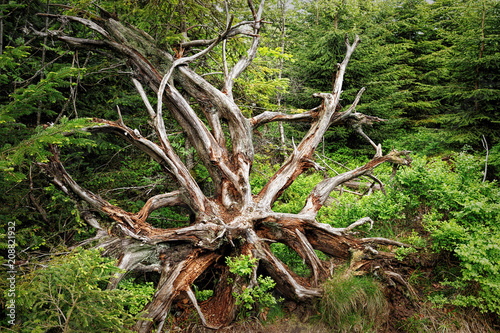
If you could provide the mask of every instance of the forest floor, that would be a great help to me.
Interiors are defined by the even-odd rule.
[[[430,303],[419,300],[415,301],[410,298],[399,288],[388,287],[385,291],[389,306],[389,312],[382,326],[375,330],[352,327],[341,330],[329,326],[320,320],[320,314],[314,305],[289,302],[282,304],[281,312],[277,314],[269,313],[267,318],[250,318],[233,324],[217,331],[205,328],[194,322],[182,327],[175,325],[165,332],[210,333],[246,333],[250,332],[259,333],[320,333],[343,332],[436,332],[485,333],[500,332],[500,319],[471,310],[439,309],[432,307]]]

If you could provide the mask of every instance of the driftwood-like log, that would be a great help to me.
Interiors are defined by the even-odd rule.
[[[60,189],[74,200],[109,217],[108,221],[97,221],[94,215],[87,214],[84,219],[99,231],[97,239],[105,254],[119,259],[118,266],[126,271],[146,271],[161,274],[153,300],[147,306],[147,319],[137,323],[134,328],[140,332],[150,332],[155,325],[162,327],[172,307],[178,299],[186,299],[197,312],[203,325],[214,329],[230,324],[238,310],[233,295],[235,286],[227,281],[239,278],[228,271],[224,257],[245,254],[258,259],[259,269],[274,279],[281,294],[290,299],[305,300],[321,296],[321,282],[331,274],[333,263],[319,260],[316,249],[337,260],[348,261],[353,252],[362,253],[363,260],[355,269],[367,271],[376,266],[388,272],[394,255],[375,250],[377,244],[397,244],[390,240],[379,238],[358,239],[351,234],[355,227],[373,221],[368,218],[356,221],[348,228],[336,228],[316,221],[316,216],[334,189],[364,175],[370,176],[373,169],[385,162],[408,166],[411,162],[407,152],[393,151],[383,156],[381,146],[374,143],[362,132],[362,126],[384,120],[355,112],[363,90],[345,112],[338,111],[343,80],[350,58],[361,40],[356,36],[352,44],[346,36],[345,43],[347,50],[344,60],[338,65],[333,92],[313,95],[321,100],[321,106],[301,114],[291,115],[266,111],[247,120],[234,100],[232,90],[235,81],[251,63],[257,52],[264,5],[262,0],[257,9],[248,1],[253,20],[232,26],[229,16],[224,30],[215,39],[182,43],[183,47],[208,46],[206,50],[188,58],[177,58],[156,46],[155,41],[145,33],[122,23],[113,15],[77,17],[50,14],[61,21],[82,24],[100,35],[98,40],[77,38],[58,31],[50,34],[76,48],[104,49],[125,60],[135,74],[132,80],[144,103],[144,109],[156,134],[157,141],[152,141],[126,125],[120,115],[118,122],[94,118],[95,126],[84,129],[91,133],[110,133],[119,137],[156,161],[178,186],[177,190],[151,197],[137,213],[128,212],[84,188],[74,180],[61,163],[57,147],[52,147],[52,157],[49,162],[40,165]],[[376,150],[375,157],[365,165],[324,180],[315,186],[299,214],[275,213],[272,208],[278,198],[306,170],[319,167],[313,156],[325,133],[333,126],[350,126],[371,143]],[[309,122],[311,127],[283,164],[257,195],[251,193],[250,174],[254,156],[252,137],[253,130],[272,121]],[[217,89],[189,67],[189,63],[209,52],[213,47],[243,31],[251,39],[247,53],[231,70],[224,61],[225,80],[222,89]],[[163,115],[167,112],[178,122],[212,179],[215,190],[211,196],[204,193],[170,143],[165,128]],[[149,215],[161,207],[185,207],[194,214],[189,226],[174,228],[157,228],[148,223]],[[311,277],[300,277],[273,254],[269,245],[274,242],[283,243],[295,251],[311,269]],[[206,303],[198,304],[191,285],[206,272],[212,272],[214,295]],[[158,100],[156,111],[149,103],[145,85],[153,90]],[[197,102],[206,119],[201,119],[192,107],[192,101]],[[256,284],[256,267],[250,282],[238,281],[251,287]],[[115,288],[123,275],[110,280],[109,287]],[[229,133],[228,139],[224,136],[222,122]],[[251,26],[251,32],[240,28],[245,24]]]

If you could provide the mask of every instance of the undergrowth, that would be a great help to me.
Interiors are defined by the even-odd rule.
[[[374,278],[367,276],[360,276],[346,275],[344,271],[339,270],[328,280],[323,284],[324,294],[319,303],[319,310],[322,321],[326,323],[337,332],[376,332],[387,319],[388,311],[388,305],[379,283]]]

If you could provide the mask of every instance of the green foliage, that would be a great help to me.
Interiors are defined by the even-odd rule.
[[[9,157],[13,164],[19,165],[24,163],[26,159],[44,163],[48,161],[47,156],[52,155],[47,149],[49,145],[56,145],[60,147],[70,146],[91,147],[97,146],[94,141],[85,139],[82,137],[91,134],[80,130],[89,126],[94,126],[99,125],[89,118],[82,118],[69,120],[65,117],[63,117],[60,124],[46,127],[45,129],[38,127],[34,135],[18,144],[15,148],[8,149]]]
[[[387,196],[380,191],[376,191],[369,196],[365,196],[359,199],[353,196],[347,195],[334,195],[337,201],[330,206],[323,206],[318,215],[318,220],[324,223],[328,223],[335,227],[346,227],[361,218],[368,216],[372,218],[376,223],[373,233],[382,233],[383,236],[391,238],[397,235],[401,228],[400,222],[410,217],[411,209],[415,208],[417,204],[408,193],[395,190],[390,187],[386,187]],[[366,231],[370,225],[365,225],[360,228]],[[376,175],[381,179],[385,178],[384,174]]]
[[[25,332],[44,332],[56,329],[65,332],[88,332],[89,330],[103,332],[132,332],[126,327],[131,327],[139,317],[138,310],[151,296],[151,291],[149,287],[135,288],[125,284],[130,288],[110,290],[105,289],[107,281],[120,271],[115,265],[115,260],[101,257],[99,250],[80,250],[61,257],[55,257],[42,267],[23,277],[19,282],[17,299],[18,309],[22,324],[13,327],[16,331]]]
[[[271,250],[275,256],[288,266],[290,269],[300,276],[306,277],[310,275],[311,272],[308,266],[304,262],[304,261],[294,250],[282,243],[272,243],[270,246]]]
[[[429,231],[432,235],[433,241],[432,248],[438,252],[442,250],[449,251],[453,251],[457,245],[463,243],[468,236],[467,229],[455,220],[447,221],[442,221],[443,215],[438,213],[434,210],[424,216],[423,221],[426,231]]]
[[[213,290],[209,289],[201,290],[200,291],[196,285],[193,285],[196,298],[198,302],[202,302],[207,300],[210,299],[213,295]]]
[[[400,247],[395,250],[395,258],[401,261],[402,261],[410,254],[417,252],[415,248],[411,247]]]
[[[21,59],[28,57],[30,48],[27,46],[23,45],[16,47],[10,46],[6,46],[3,52],[0,56],[0,68],[2,72],[0,75],[0,84],[4,85],[12,82],[10,81],[18,81],[22,78],[19,75],[21,74],[19,68]]]
[[[384,142],[385,146],[390,146],[400,150],[406,149],[417,152],[423,156],[436,156],[440,154],[452,153],[454,147],[452,138],[450,133],[443,129],[421,127],[411,132],[404,134],[397,138],[389,139]]]
[[[63,118],[60,124],[50,126],[45,129],[38,127],[35,133],[30,137],[13,146],[6,144],[0,152],[0,168],[3,180],[7,182],[19,182],[26,179],[27,167],[31,162],[37,162],[46,163],[52,154],[48,148],[51,145],[56,145],[60,147],[66,147],[68,146],[89,148],[97,146],[95,142],[84,137],[90,134],[80,130],[90,125],[94,126],[97,124],[90,119],[83,118],[71,120]]]
[[[309,175],[305,174],[299,176],[294,182],[283,194],[280,198],[278,202],[276,202],[273,208],[276,211],[287,213],[298,213],[303,207],[305,201],[310,192],[314,187],[318,183],[322,180],[322,176],[318,173],[314,173]]]
[[[49,72],[45,78],[41,80],[36,84],[31,84],[24,88],[17,89],[11,94],[12,102],[3,106],[0,110],[0,119],[5,119],[12,120],[14,116],[22,116],[31,114],[39,111],[39,103],[43,103],[47,106],[40,111],[50,116],[56,115],[55,111],[48,108],[48,106],[54,103],[65,99],[59,88],[71,85],[67,80],[69,77],[77,75],[81,70],[76,68],[66,67],[67,68],[62,68],[56,72]]]
[[[388,314],[388,305],[379,283],[371,277],[367,276],[363,276],[359,277],[350,275],[345,275],[344,271],[337,271],[332,277],[323,284],[324,294],[319,303],[319,311],[322,320],[337,332],[376,332],[385,321]]]
[[[258,285],[254,287],[250,288],[246,288],[240,293],[233,293],[233,296],[236,297],[236,304],[241,306],[248,311],[256,308],[260,312],[264,311],[268,308],[274,305],[278,302],[271,292],[274,288],[276,284],[269,276],[266,277],[260,276],[257,279]]]
[[[146,304],[148,304],[152,300],[153,296],[156,291],[155,287],[153,286],[153,282],[140,283],[136,283],[131,279],[127,279],[120,282],[118,288],[121,290],[125,290],[129,293],[133,295],[132,301],[128,306],[128,312],[133,315],[141,314]]]
[[[421,248],[426,246],[427,245],[425,239],[423,239],[415,230],[411,230],[413,231],[409,234],[399,239],[403,242],[407,244],[412,245],[411,247],[400,247],[395,250],[395,255],[396,259],[403,261],[409,254],[416,253],[417,251],[415,247]]]
[[[440,282],[449,287],[445,293],[432,296],[434,301],[463,307],[472,306],[484,311],[498,313],[500,296],[498,286],[498,273],[500,266],[499,236],[500,207],[497,199],[500,195],[500,190],[496,183],[482,182],[484,159],[465,153],[460,153],[444,158],[426,158],[415,156],[411,168],[400,169],[393,180],[387,179],[389,169],[385,169],[385,174],[376,175],[387,183],[385,196],[379,191],[361,198],[345,194],[335,196],[336,200],[331,206],[326,206],[321,209],[317,219],[324,223],[329,223],[336,227],[345,227],[360,218],[370,216],[375,222],[374,227],[368,235],[396,238],[400,241],[412,245],[412,247],[395,249],[396,258],[403,260],[411,253],[429,246],[431,250],[442,254],[449,253],[459,260],[459,266],[453,279]],[[423,228],[424,232],[416,233]]]
[[[493,179],[492,175],[494,175],[496,180],[500,178],[500,143],[499,143],[495,145],[494,145],[489,152],[489,156],[487,163],[488,168],[487,170],[487,174],[491,180],[492,177]]]
[[[245,317],[249,316],[252,311],[263,312],[268,308],[278,303],[278,300],[271,293],[276,284],[271,277],[258,276],[257,283],[254,287],[247,287],[247,284],[254,269],[256,268],[258,259],[256,258],[251,258],[250,255],[240,255],[242,256],[232,258],[230,257],[226,257],[226,263],[230,270],[230,272],[244,278],[247,283],[241,286],[240,290],[233,292],[233,295],[236,299],[236,304],[242,306],[242,310],[240,316]],[[228,283],[233,283],[232,278]]]
[[[481,127],[481,132],[491,138],[498,140],[498,132],[492,122],[498,121],[498,113],[493,106],[498,103],[498,78],[499,72],[497,47],[500,28],[497,18],[499,7],[498,1],[482,0],[474,2],[464,1],[437,1],[431,6],[430,17],[436,21],[437,34],[443,41],[442,46],[429,56],[436,58],[434,62],[435,68],[430,72],[439,77],[439,81],[434,83],[429,91],[431,98],[437,99],[442,106],[441,111],[435,118],[435,122],[440,122],[448,129],[461,129],[451,133],[454,140],[460,144],[478,140],[480,136],[477,129]],[[443,11],[447,13],[446,17],[442,16]]]
[[[226,257],[226,263],[230,269],[231,273],[244,277],[248,277],[252,274],[253,270],[257,265],[258,259],[256,258],[251,258],[250,255],[240,255],[242,256],[231,258],[233,257]]]
[[[360,2],[343,2],[334,6],[327,1],[321,1],[322,7],[329,7],[325,15],[317,15],[319,8],[307,8],[308,12],[298,14],[305,16],[306,24],[302,17],[291,24],[292,36],[297,42],[293,44],[291,52],[297,61],[289,66],[292,79],[296,81],[286,98],[287,102],[305,108],[315,107],[319,102],[311,98],[312,93],[320,91],[331,91],[337,63],[341,62],[345,53],[344,39],[347,34],[352,42],[355,34],[360,35],[362,42],[354,53],[347,70],[344,83],[341,105],[345,106],[352,102],[361,87],[367,88],[356,110],[390,120],[384,125],[377,125],[378,131],[369,134],[376,142],[380,138],[395,137],[400,133],[403,122],[396,118],[405,114],[414,102],[413,90],[409,88],[414,84],[417,75],[412,63],[412,51],[415,41],[397,36],[405,23],[400,2],[376,2],[372,1]],[[330,138],[330,142],[340,142],[341,146],[346,144],[357,149],[362,142],[353,132],[348,132],[335,128],[324,138]],[[339,23],[336,29],[331,26],[333,20]],[[335,13],[331,13],[331,8],[336,8]]]
[[[497,124],[500,118],[497,106],[499,102],[498,79],[500,73],[498,49],[500,26],[498,19],[499,3],[494,0],[469,1],[465,0],[456,1],[440,0],[431,2],[410,0],[377,2],[373,1],[325,1],[302,4],[295,17],[289,20],[289,51],[296,61],[286,65],[285,72],[292,82],[285,98],[288,104],[303,108],[311,108],[320,103],[311,98],[312,93],[320,91],[330,91],[336,64],[342,60],[345,51],[344,37],[347,33],[352,41],[354,34],[360,35],[362,42],[354,53],[346,72],[342,105],[349,104],[362,86],[367,88],[358,107],[358,111],[388,119],[385,124],[377,125],[378,130],[369,134],[375,142],[390,139],[392,145],[404,144],[404,148],[431,154],[460,149],[466,143],[478,148],[482,134],[486,136],[490,142],[497,143],[500,138]],[[359,141],[356,136],[336,130],[328,134],[332,142],[341,142],[357,149]],[[339,23],[332,27],[332,22]]]
[[[284,53],[280,47],[273,49],[266,47],[262,47],[258,49],[258,54],[253,62],[253,66],[241,77],[235,81],[239,86],[245,97],[245,105],[242,105],[242,110],[248,117],[255,113],[259,113],[263,110],[275,110],[279,107],[276,103],[276,96],[287,92],[290,79],[281,77],[280,62],[293,60],[291,54]],[[249,105],[254,103],[254,107]]]
[[[432,208],[424,217],[423,222],[433,241],[432,246],[435,251],[447,251],[452,253],[460,260],[461,276],[455,277],[453,281],[444,281],[444,284],[452,286],[457,292],[450,298],[434,296],[434,300],[440,299],[452,304],[463,306],[474,306],[483,311],[499,313],[499,282],[497,273],[500,268],[500,251],[498,244],[500,233],[498,226],[500,219],[498,202],[497,198],[500,193],[495,183],[481,182],[482,161],[468,154],[458,154],[453,157],[454,161],[449,163],[435,159],[428,163],[421,159],[416,160],[412,169],[398,175],[398,183],[422,203]]]

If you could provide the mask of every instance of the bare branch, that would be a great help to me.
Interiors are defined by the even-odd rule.
[[[168,167],[169,172],[176,178],[179,184],[188,195],[190,200],[189,204],[195,209],[201,212],[205,211],[206,199],[198,185],[180,159],[175,153],[168,140],[166,133],[163,128],[163,148],[140,135],[141,134],[127,127],[127,126],[101,119],[94,119],[98,123],[104,124],[86,129],[90,132],[108,132],[116,134],[120,136],[130,143],[149,155],[165,168]]]
[[[481,139],[482,144],[486,151],[485,164],[484,174],[482,182],[484,183],[486,181],[487,175],[488,160],[489,154],[488,144],[486,139],[484,135],[482,135],[482,141]],[[483,14],[484,16],[484,13]]]
[[[142,85],[139,81],[134,78],[132,78],[132,80],[144,103],[146,107],[151,118],[152,119],[156,118],[156,114],[148,99],[146,94]]]
[[[408,248],[412,246],[410,245],[396,241],[380,237],[372,237],[370,238],[364,238],[360,239],[361,244],[374,244],[393,245]]]
[[[203,46],[206,46],[211,44],[217,41],[218,38],[211,38],[213,39],[196,40],[184,42],[180,43],[180,47],[185,49],[188,48]]]
[[[357,132],[368,142],[373,146],[376,151],[375,157],[381,157],[382,155],[382,149],[380,144],[378,145],[375,144],[364,132],[361,126],[356,126],[354,127],[356,131]]]
[[[282,166],[265,186],[258,195],[258,201],[264,207],[270,207],[286,188],[291,185],[296,178],[309,167],[306,161],[311,159],[314,152],[331,123],[333,115],[336,111],[339,103],[343,80],[347,65],[352,54],[359,41],[359,37],[357,36],[352,46],[349,44],[346,35],[346,40],[347,52],[342,64],[339,64],[333,94],[319,93],[312,95],[323,99],[323,104],[318,114],[317,120],[312,125],[308,132],[304,137],[296,150],[288,158]]]
[[[295,232],[300,242],[307,257],[308,262],[312,269],[314,282],[313,286],[317,288],[320,275],[320,271],[323,271],[321,262],[315,252],[313,248],[305,236],[296,228]]]
[[[58,19],[59,21],[64,22],[65,20],[69,20],[80,23],[97,32],[106,38],[107,38],[111,37],[107,31],[97,24],[87,19],[86,19],[79,17],[63,15],[50,14],[46,13],[39,13],[36,15],[46,17],[53,17]]]
[[[224,41],[228,39],[232,38],[238,35],[246,35],[252,37],[259,37],[258,35],[250,33],[247,31],[240,28],[241,26],[246,25],[254,24],[254,21],[245,21],[237,23],[233,26],[230,25],[230,23],[226,26],[228,27],[227,31],[222,38],[216,38],[200,40],[196,40],[183,42],[179,45],[183,48],[189,48],[203,46],[211,45],[219,39],[223,39]],[[261,21],[263,23],[271,23],[267,22]]]
[[[365,165],[354,170],[349,171],[331,178],[326,179],[319,183],[312,191],[308,198],[304,207],[301,212],[301,214],[313,214],[314,217],[324,204],[332,191],[340,184],[361,176],[369,172],[379,165],[385,162],[389,162],[397,164],[407,165],[411,165],[411,160],[408,155],[406,151],[401,152],[393,151],[387,155],[379,157],[376,157]]]
[[[117,107],[117,111],[119,116],[118,124],[121,126],[125,126],[125,124],[124,124],[120,109],[118,105],[115,107]]]
[[[364,86],[358,93],[353,103],[342,115],[339,119],[341,121],[342,121],[349,117],[354,110],[355,113],[355,109],[360,100],[360,99],[362,95],[366,89]]]
[[[111,204],[93,193],[83,188],[76,182],[72,178],[67,172],[59,160],[54,146],[53,149],[53,155],[50,159],[50,164],[39,163],[39,166],[48,172],[53,178],[53,182],[64,192],[70,196],[70,190],[83,200],[89,204],[94,208],[108,215],[115,220],[133,230],[141,228],[149,228],[150,226],[145,223],[137,224],[133,216],[133,215],[116,206]]]
[[[370,227],[369,229],[370,231],[373,227],[373,221],[372,219],[368,217],[365,217],[358,220],[347,227],[345,228],[345,232],[348,232],[357,227],[365,224],[369,222],[370,223]]]
[[[203,325],[208,328],[218,329],[220,327],[214,327],[210,326],[206,320],[204,315],[199,306],[195,295],[191,288],[192,287],[188,287],[186,291],[187,294],[192,303],[196,310],[198,314]]]
[[[384,271],[385,275],[390,279],[393,278],[398,282],[404,286],[409,290],[410,294],[414,299],[419,299],[418,294],[412,286],[407,282],[406,282],[400,274],[390,271]]]
[[[303,113],[293,114],[288,114],[280,112],[275,112],[267,111],[260,114],[250,119],[249,120],[253,128],[256,128],[267,123],[272,122],[278,121],[293,122],[309,122],[314,119],[314,118],[317,113],[315,111],[319,108],[316,108]]]
[[[215,46],[215,42],[208,48],[194,56],[174,60],[172,56],[159,50],[158,56],[172,62],[164,76],[160,75],[158,71],[135,47],[151,42],[151,37],[140,33],[131,27],[125,27],[115,20],[109,19],[101,22],[112,37],[102,41],[94,41],[63,36],[61,39],[76,46],[83,47],[106,47],[128,57],[140,75],[148,78],[148,84],[160,95],[158,106],[165,104],[179,123],[185,130],[189,138],[208,170],[217,190],[221,188],[222,181],[224,177],[230,181],[234,190],[239,188],[245,206],[251,201],[251,193],[249,183],[249,171],[253,158],[253,150],[250,126],[233,101],[212,86],[200,76],[196,74],[186,66],[182,66],[207,53]],[[221,127],[213,126],[216,140],[176,88],[167,84],[172,75],[190,95],[202,102],[208,100],[215,108],[228,122],[232,140],[233,154],[232,158],[225,159],[224,142]],[[161,116],[156,115],[156,127],[162,143],[162,149],[166,149],[167,155],[170,150],[168,142],[163,134]],[[214,125],[219,119],[215,112],[208,118]],[[227,37],[227,29],[218,39],[219,41]],[[230,169],[238,170],[238,173],[227,173]],[[164,86],[168,91],[163,101]],[[116,36],[120,36],[119,41],[111,40]],[[182,169],[179,164],[175,169]],[[150,116],[151,111],[147,105]],[[215,194],[220,195],[220,191]]]
[[[184,206],[186,205],[182,198],[182,192],[179,190],[168,193],[160,194],[155,196],[148,199],[147,201],[141,209],[137,214],[135,214],[139,221],[144,222],[151,213],[152,212],[160,208],[167,207],[180,206]]]
[[[387,195],[385,190],[385,186],[383,182],[376,177],[375,175],[371,174],[367,174],[366,176],[374,180],[379,185],[379,189],[381,190],[384,195]],[[374,182],[371,187],[370,185],[370,188],[374,188],[376,190],[377,188]]]
[[[260,41],[260,36],[258,36],[261,26],[261,19],[263,11],[265,0],[261,1],[258,11],[256,13],[252,1],[249,0],[248,3],[254,17],[254,28],[253,26],[254,35],[251,46],[247,51],[247,55],[241,58],[237,63],[232,69],[226,78],[223,90],[232,101],[233,99],[232,89],[235,81],[241,74],[251,63],[257,54],[258,48]]]
[[[225,82],[228,78],[229,73],[228,68],[227,60],[226,55],[226,51],[227,41],[226,39],[223,41],[222,50],[223,72],[224,74],[224,80]],[[226,25],[229,25],[229,22],[230,18],[227,0],[224,1],[224,2],[227,20]]]
[[[255,21],[257,21],[259,19],[256,12],[254,7],[253,2],[252,0],[247,0],[248,5],[251,11]]]
[[[278,288],[286,286],[288,288],[279,290],[287,296],[292,298],[296,298],[300,300],[304,300],[320,296],[321,294],[321,290],[316,288],[309,288],[302,285],[298,282],[298,278],[295,273],[286,268],[284,264],[272,253],[268,246],[263,245],[263,246],[257,250],[257,257],[263,261],[263,265],[273,279],[278,284]],[[258,236],[254,235],[253,239],[258,239]]]

